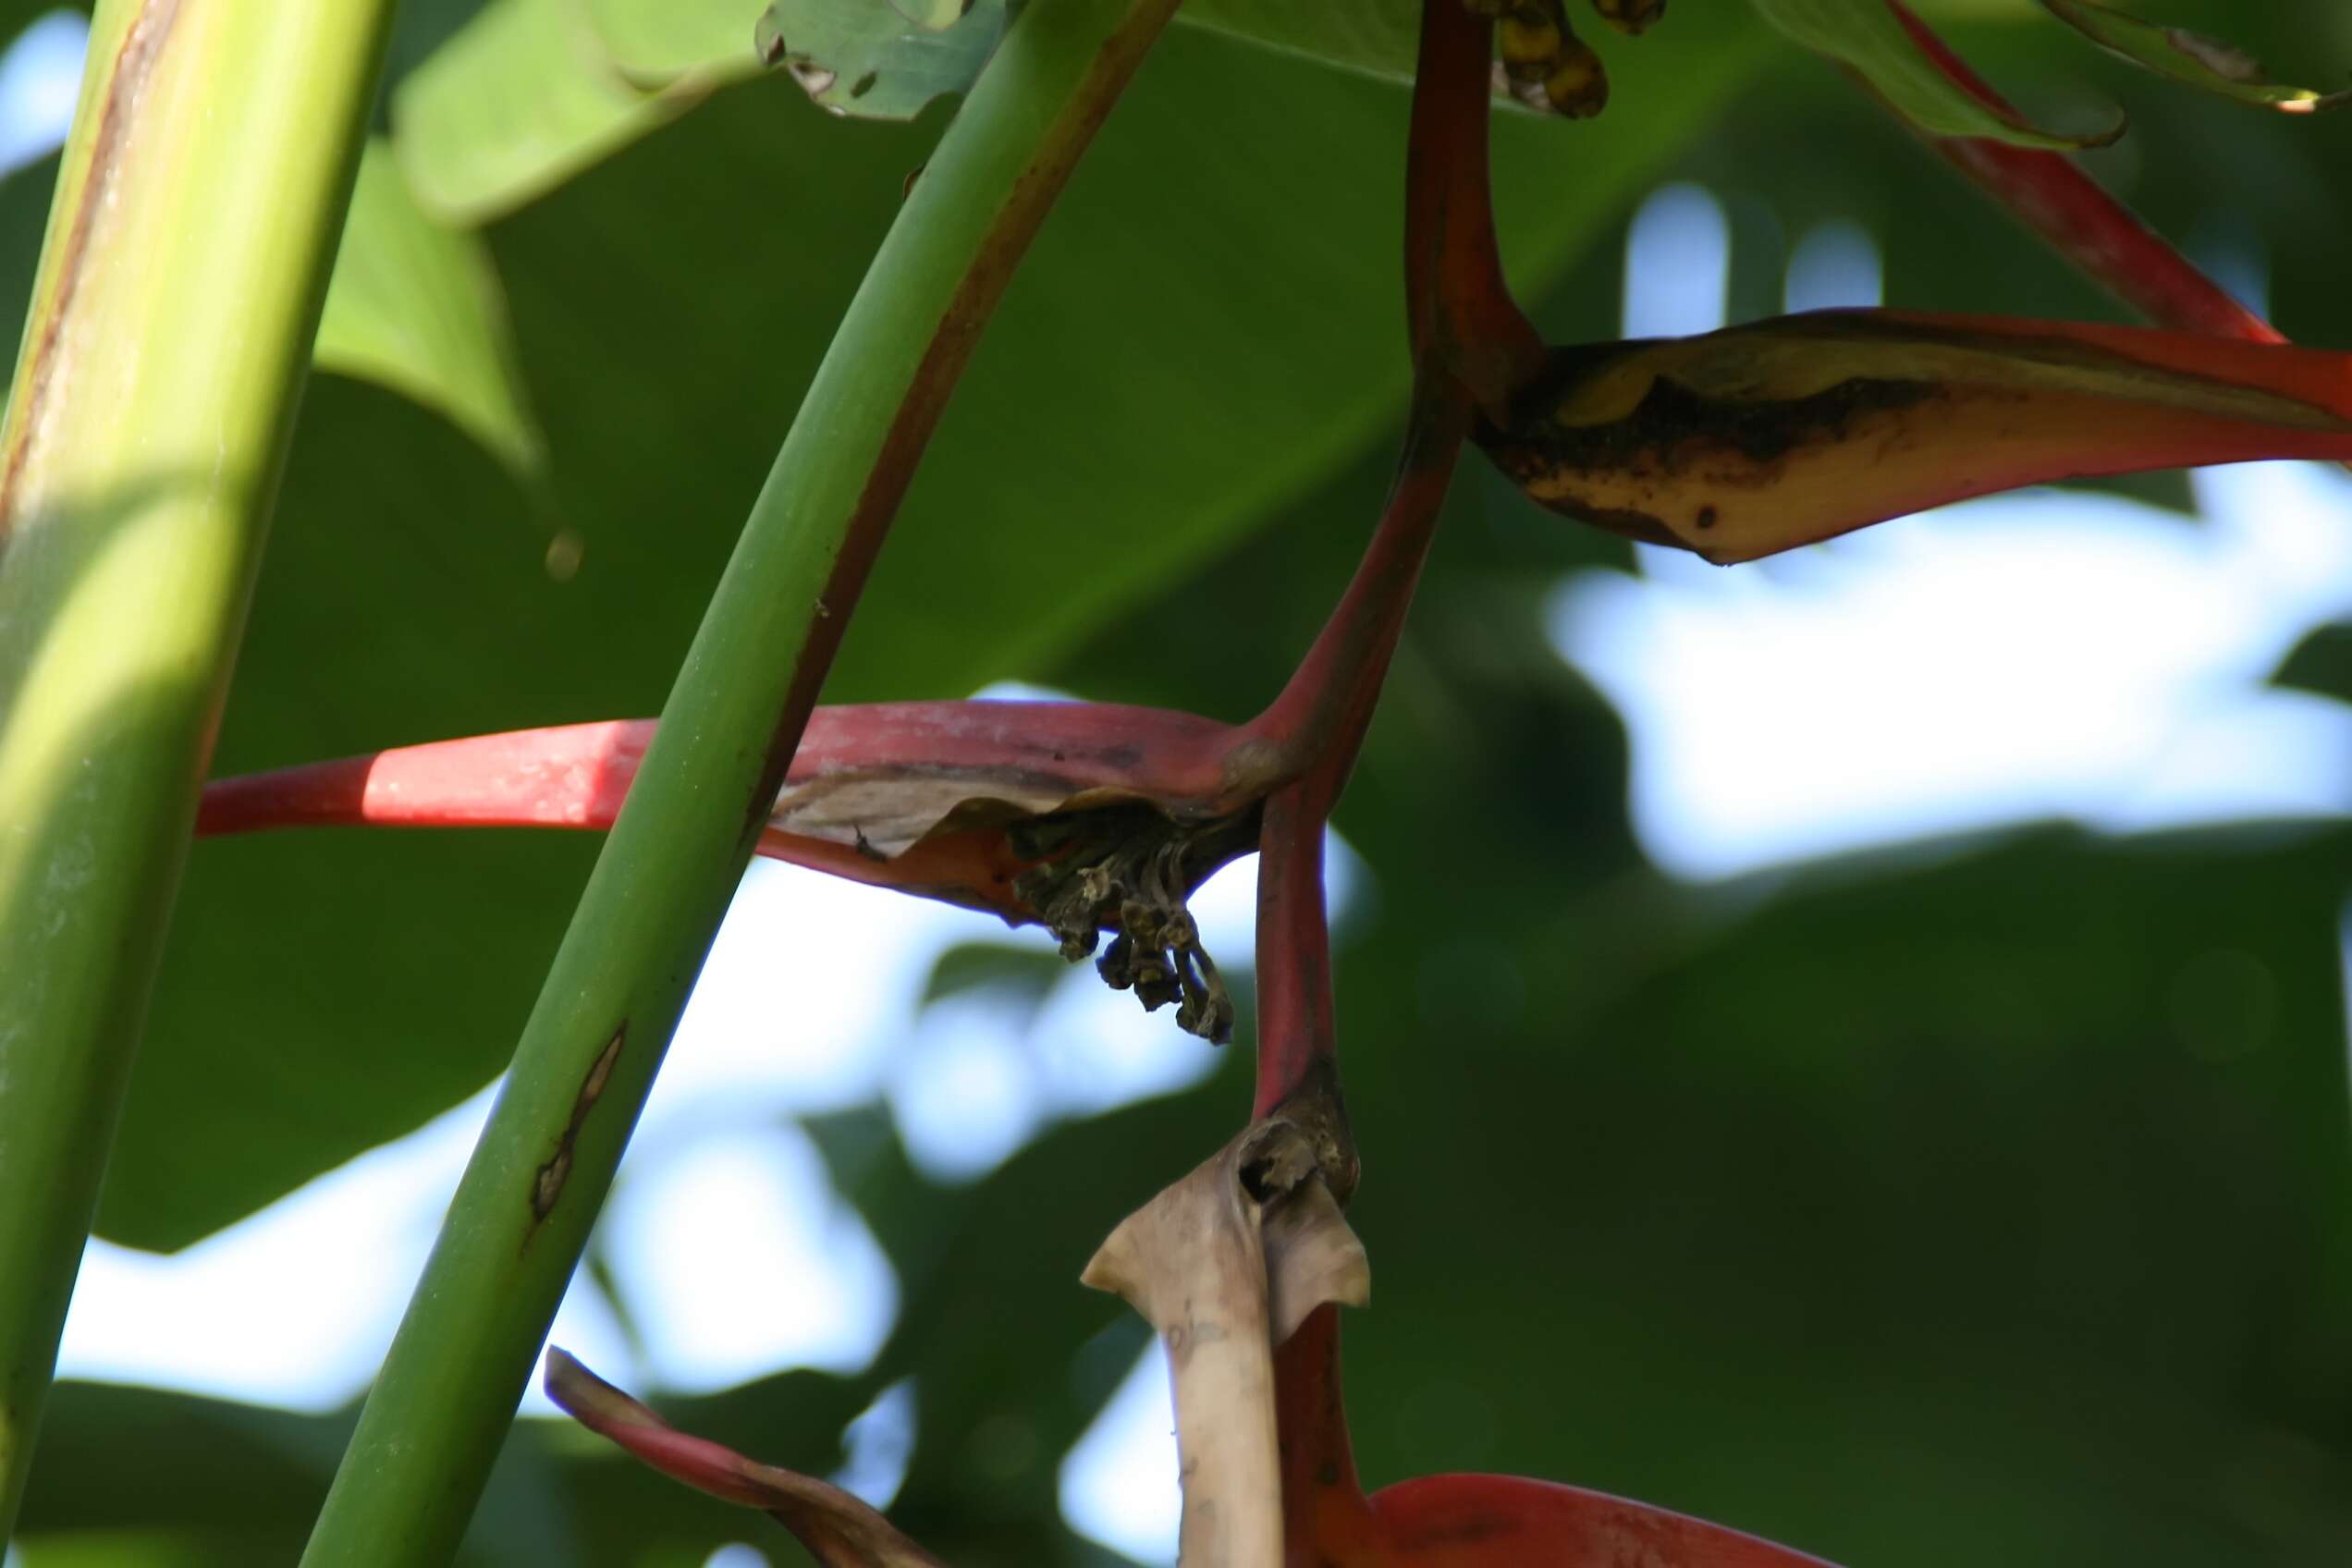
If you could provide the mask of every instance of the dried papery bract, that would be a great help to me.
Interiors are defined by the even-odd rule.
[[[673,1428],[648,1407],[596,1376],[562,1349],[549,1347],[544,1384],[550,1398],[585,1426],[667,1476],[725,1501],[765,1511],[785,1526],[825,1568],[944,1568],[939,1560],[919,1547],[874,1509],[843,1489],[802,1475],[750,1460],[721,1445]]]
[[[1255,1123],[1213,1158],[1120,1224],[1086,1268],[1084,1282],[1121,1295],[1149,1320],[1167,1346],[1171,1367],[1183,1494],[1179,1562],[1182,1568],[1280,1568],[1283,1560],[1280,1459],[1273,1378],[1273,1348],[1317,1307],[1329,1301],[1359,1305],[1368,1298],[1369,1271],[1361,1244],[1348,1229],[1325,1180],[1323,1145],[1309,1126],[1278,1115]]]

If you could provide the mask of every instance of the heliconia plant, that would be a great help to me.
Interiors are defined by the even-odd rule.
[[[2159,324],[2150,329],[1881,310],[1807,313],[1672,340],[1548,345],[1511,293],[1490,208],[1488,135],[1495,94],[1572,118],[1601,111],[1609,84],[1560,0],[1424,0],[1406,161],[1403,266],[1413,387],[1392,485],[1354,578],[1288,680],[1258,717],[1241,722],[1114,704],[968,701],[816,706],[829,663],[930,433],[1029,239],[1174,6],[1174,0],[1073,0],[983,16],[995,55],[910,197],[789,438],[662,716],[438,741],[211,782],[193,812],[199,836],[313,827],[572,828],[611,835],[311,1546],[316,1562],[430,1561],[453,1548],[735,880],[752,854],[1037,925],[1115,986],[1214,1041],[1232,1033],[1235,1007],[1185,905],[1211,871],[1257,851],[1256,1076],[1249,1125],[1111,1235],[1085,1277],[1133,1304],[1170,1347],[1187,1488],[1183,1562],[1252,1567],[1800,1568],[1821,1559],[1636,1501],[1522,1477],[1440,1474],[1365,1493],[1344,1425],[1337,1307],[1366,1300],[1369,1263],[1342,1214],[1360,1172],[1342,1094],[1321,857],[1325,828],[1363,745],[1455,466],[1473,446],[1537,505],[1573,520],[1727,564],[1758,558],[1951,500],[2056,480],[2288,456],[2352,461],[2352,354],[2288,345],[2092,182],[2071,154],[2119,134],[2032,126],[1897,0],[1754,0],[1782,30],[1839,62],[2056,250]],[[686,1484],[774,1513],[828,1568],[919,1568],[937,1561],[854,1497],[681,1432],[557,1350],[548,1354],[548,1392],[586,1426]],[[2081,0],[2045,0],[2045,9],[2109,50],[2179,80],[2293,114],[2336,107],[2347,95],[2280,86],[2227,48]],[[962,32],[969,6],[937,5],[854,35],[849,57],[763,18],[758,50],[837,109],[863,92],[841,67]],[[360,135],[354,82],[381,41],[381,18],[349,43],[337,106],[345,146],[307,172],[319,189],[348,182]],[[248,441],[256,475],[267,475],[297,378],[277,376]],[[1629,35],[1662,22],[1664,0],[1593,0],[1602,21]],[[885,95],[909,115],[931,98],[924,77]]]

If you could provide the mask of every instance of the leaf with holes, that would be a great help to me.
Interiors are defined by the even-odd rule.
[[[886,0],[776,0],[759,18],[754,38],[760,59],[788,69],[818,104],[842,115],[873,119],[911,119],[937,98],[966,92],[995,48],[1007,22],[1004,0],[978,0],[959,12],[954,5],[925,4],[912,17]]]

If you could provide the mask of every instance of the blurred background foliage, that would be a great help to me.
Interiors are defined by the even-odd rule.
[[[1627,823],[1624,727],[1547,639],[1546,595],[1571,570],[1631,567],[1627,546],[1542,516],[1475,466],[1465,471],[1365,763],[1337,820],[1378,889],[1338,961],[1349,1089],[1368,1175],[1354,1215],[1378,1265],[1377,1307],[1348,1321],[1350,1404],[1367,1479],[1465,1467],[1562,1477],[1704,1514],[1866,1568],[2003,1563],[2316,1564],[2352,1562],[2352,1195],[2341,932],[2352,827],[2263,824],[2117,839],[2044,826],[1699,887],[1648,867]],[[653,12],[584,0],[410,0],[322,367],[308,398],[217,762],[227,773],[461,733],[653,712],[837,316],[950,105],[896,125],[829,117],[790,82],[696,53],[717,10],[748,41],[755,2],[675,6],[680,44],[651,79],[596,51]],[[1346,575],[1376,509],[1406,383],[1395,278],[1404,95],[1394,82],[1238,39],[1221,5],[1158,50],[1035,247],[944,423],[827,692],[829,701],[961,696],[1002,678],[1239,718],[1272,692]],[[101,1219],[107,1238],[181,1247],[472,1095],[500,1068],[595,849],[568,836],[342,834],[199,844]],[[900,1315],[874,1366],[661,1403],[680,1422],[784,1464],[829,1469],[849,1419],[904,1378],[918,1389],[913,1451],[893,1515],[952,1562],[1115,1562],[1059,1518],[1055,1467],[1145,1341],[1141,1326],[1072,1281],[1115,1219],[1221,1141],[1246,1109],[1248,1031],[1200,1087],[1056,1127],[969,1185],[925,1179],[877,1106],[809,1126],[899,1275]],[[2121,319],[1844,81],[1731,6],[1685,0],[1645,40],[1602,39],[1616,98],[1590,125],[1498,117],[1498,195],[1517,280],[1555,339],[1614,336],[1629,216],[1662,180],[1703,181],[1733,215],[1733,316],[1776,311],[1786,235],[1844,217],[1879,243],[1890,304]],[[2225,211],[2270,260],[2273,319],[2301,340],[2352,346],[2352,116],[2298,123],[2193,97],[2097,55],[2010,4],[1923,6],[2030,112],[2125,104],[2135,129],[2091,165],[2175,238]],[[31,1564],[247,1564],[292,1557],[349,1424],[142,1388],[61,1386],[18,1543]],[[469,1544],[475,1562],[695,1563],[759,1525],[644,1475],[558,1423],[520,1426]],[[2333,0],[2164,6],[2328,86],[2352,67],[2352,18]],[[0,290],[21,305],[54,164],[0,184]],[[2352,699],[2344,632],[2315,637],[2285,678]],[[1339,55],[1375,59],[1383,4]]]

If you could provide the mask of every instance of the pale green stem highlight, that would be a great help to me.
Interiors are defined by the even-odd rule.
[[[94,16],[84,89],[61,172],[0,447],[0,1538],[20,1500],[67,1302],[99,1193],[251,589],[382,55],[390,0],[276,0],[269,5],[106,0]]]

